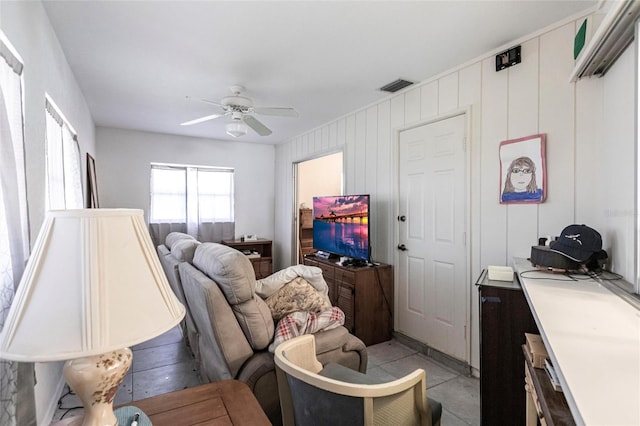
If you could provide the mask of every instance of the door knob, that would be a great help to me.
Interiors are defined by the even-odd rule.
[[[402,251],[406,251],[408,250],[405,245],[406,244],[399,244],[397,247],[398,249]]]

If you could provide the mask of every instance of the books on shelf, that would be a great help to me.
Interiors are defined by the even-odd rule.
[[[545,360],[549,358],[549,356],[540,335],[536,334],[525,333],[525,338],[526,342],[525,346],[527,355],[529,360],[535,368],[544,368],[544,364]]]
[[[544,368],[547,373],[547,374],[554,389],[554,390],[562,392],[562,388],[559,381],[558,377],[553,366],[550,361],[551,360],[546,359],[544,364]]]

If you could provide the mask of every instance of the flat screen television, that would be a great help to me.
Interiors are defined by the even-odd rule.
[[[338,255],[369,262],[370,258],[369,223],[369,217],[370,195],[350,195],[313,197],[313,245],[314,249],[327,253]]]

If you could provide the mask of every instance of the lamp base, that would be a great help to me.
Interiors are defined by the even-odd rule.
[[[117,391],[132,363],[132,352],[128,347],[108,353],[66,361],[63,371],[64,376],[70,387],[84,404],[84,419],[81,426],[116,426],[118,422],[113,412],[113,400]]]

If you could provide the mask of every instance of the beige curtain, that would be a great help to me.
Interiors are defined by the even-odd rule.
[[[171,232],[184,232],[203,242],[219,242],[223,240],[234,239],[235,229],[233,206],[233,169],[225,168],[187,166],[164,164],[151,164],[151,195],[149,227],[152,240],[156,246],[163,244],[167,235]]]
[[[220,242],[223,240],[231,240],[235,238],[235,222],[217,222],[215,223],[202,223],[198,225],[194,236],[198,241],[205,242]],[[187,233],[187,225],[184,223],[150,223],[149,228],[150,234],[153,242],[156,247],[161,244],[164,244],[167,235],[172,232],[180,232]]]
[[[202,242],[219,242],[223,240],[233,240],[235,237],[235,222],[217,222],[215,223],[200,223],[198,227],[198,234],[197,239]]]
[[[151,223],[149,226],[150,235],[153,242],[156,247],[161,244],[164,244],[167,235],[172,232],[179,232],[186,233],[186,223]]]
[[[80,160],[80,151],[77,138],[50,100],[46,98],[45,102],[46,118],[46,146],[47,206],[47,210],[62,209],[78,209],[83,208],[82,180]]]

